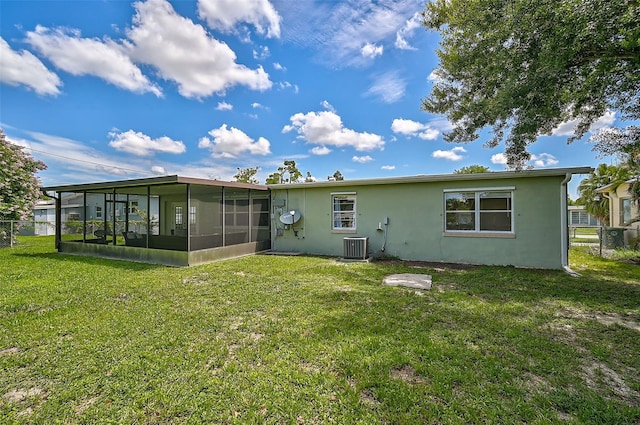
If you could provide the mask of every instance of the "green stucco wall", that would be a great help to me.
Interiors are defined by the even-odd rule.
[[[348,236],[369,237],[368,254],[375,257],[385,255],[407,260],[477,264],[510,265],[522,267],[558,269],[562,267],[561,182],[564,176],[548,176],[485,180],[466,180],[367,185],[272,189],[273,221],[272,250],[279,251],[341,256],[343,252],[343,238]],[[513,201],[515,237],[508,238],[490,237],[444,236],[444,190],[514,187]],[[357,194],[357,232],[349,234],[332,232],[331,216],[331,193],[351,192]],[[292,228],[277,230],[284,227],[278,220],[280,211],[299,210],[303,218]],[[385,233],[376,229],[385,217],[389,218],[385,253],[381,252]],[[285,205],[279,210],[278,200],[283,200]]]

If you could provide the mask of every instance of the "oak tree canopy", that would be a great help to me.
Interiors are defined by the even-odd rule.
[[[526,148],[542,135],[548,135],[563,122],[578,120],[571,141],[581,138],[588,130],[591,124],[608,111],[616,111],[623,120],[640,120],[640,2],[636,0],[432,0],[423,12],[423,23],[426,28],[439,31],[442,39],[437,53],[440,62],[433,74],[434,85],[430,94],[423,101],[423,110],[447,115],[454,128],[444,136],[446,141],[461,143],[477,140],[480,130],[490,127],[491,135],[485,146],[495,147],[504,142],[509,167],[520,168],[530,158]]]

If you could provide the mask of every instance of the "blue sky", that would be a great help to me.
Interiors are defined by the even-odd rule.
[[[437,61],[438,33],[427,32],[419,22],[424,0],[334,1],[290,0],[107,1],[46,1],[0,0],[0,126],[12,142],[28,147],[33,156],[49,165],[39,176],[44,186],[146,177],[169,174],[230,180],[239,168],[258,166],[260,183],[285,160],[294,159],[304,175],[308,172],[321,181],[339,169],[346,179],[449,173],[470,164],[482,164],[494,171],[504,170],[503,147],[484,149],[482,140],[463,145],[444,143],[441,133],[450,127],[446,118],[420,111],[421,99],[428,95]],[[586,138],[569,145],[565,142],[573,127],[567,122],[552,136],[541,137],[531,148],[533,168],[583,166],[612,161],[597,158]],[[609,126],[617,123],[615,112],[602,117],[595,127]],[[573,192],[581,176],[575,176],[571,186]]]

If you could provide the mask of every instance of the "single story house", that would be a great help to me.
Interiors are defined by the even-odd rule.
[[[624,228],[624,246],[630,246],[633,239],[640,237],[640,221],[633,221],[640,216],[640,208],[632,203],[632,197],[630,191],[630,185],[636,181],[632,179],[618,185],[610,184],[597,189],[597,192],[609,200],[610,227],[620,228]]]
[[[421,261],[503,265],[535,268],[560,269],[568,265],[568,228],[567,185],[574,174],[587,174],[594,169],[588,167],[462,174],[432,175],[269,185],[265,186],[172,176],[144,179],[44,188],[56,192],[58,212],[67,198],[82,199],[81,227],[74,232],[62,222],[57,223],[57,245],[58,251],[178,265],[189,265],[267,250],[283,253],[305,253],[350,258],[386,257]]]
[[[33,216],[33,226],[26,226],[21,231],[22,234],[40,236],[55,235],[55,227],[56,207],[54,199],[39,200],[34,207]],[[79,220],[83,210],[82,204],[73,203],[71,199],[67,199],[60,212],[64,222],[75,220]]]
[[[595,217],[586,211],[586,207],[583,205],[569,205],[568,208],[568,223],[569,227],[596,227],[601,226],[600,221]]]
[[[568,265],[567,185],[573,174],[588,174],[593,168],[581,167],[469,174],[423,175],[408,177],[269,185],[275,217],[285,214],[285,220],[274,221],[275,230],[271,250],[276,251],[299,252],[339,256],[381,256],[420,261],[502,265],[535,268],[560,269]],[[301,217],[294,224],[287,224],[289,215],[295,218],[294,211]]]

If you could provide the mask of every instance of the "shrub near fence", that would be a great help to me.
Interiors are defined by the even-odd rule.
[[[34,236],[55,235],[55,225],[52,223],[44,221],[13,221],[0,221],[0,248],[11,247],[16,243],[17,236]]]

